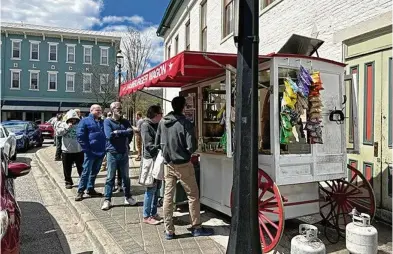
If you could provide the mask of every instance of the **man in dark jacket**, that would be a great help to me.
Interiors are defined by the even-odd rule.
[[[132,127],[128,120],[122,117],[122,107],[120,102],[113,102],[110,106],[112,114],[112,118],[106,118],[104,122],[104,129],[106,138],[107,176],[104,195],[105,199],[101,209],[106,210],[110,209],[111,205],[111,199],[115,180],[116,170],[119,169],[124,185],[124,193],[125,199],[124,204],[129,205],[136,205],[136,200],[131,195],[129,173],[129,143],[131,142],[133,134]]]
[[[165,190],[163,210],[164,210],[165,236],[167,240],[173,239],[175,235],[175,230],[173,222],[173,204],[174,192],[177,180],[179,180],[187,194],[192,227],[191,232],[193,236],[206,236],[214,234],[212,230],[201,227],[200,212],[199,190],[197,184],[193,164],[190,162],[192,154],[196,151],[196,145],[195,130],[193,124],[184,116],[183,112],[185,107],[186,101],[184,97],[175,97],[172,101],[172,106],[173,110],[160,121],[157,132],[155,144],[161,147],[164,159],[166,165],[164,174],[165,182]]]
[[[91,197],[103,196],[94,190],[96,176],[99,172],[105,152],[105,146],[106,140],[104,132],[103,120],[101,118],[102,114],[102,110],[100,106],[95,104],[90,107],[90,115],[87,117],[82,119],[79,124],[77,130],[77,139],[84,153],[83,171],[79,183],[78,191],[75,201],[82,201],[84,192],[87,188],[87,194]]]

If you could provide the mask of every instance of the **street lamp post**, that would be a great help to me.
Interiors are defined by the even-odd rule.
[[[258,254],[262,253],[258,227],[259,226],[257,209],[258,207],[258,100],[258,58],[259,36],[258,12],[259,8],[259,0],[245,0],[239,2],[239,30],[236,39],[238,47],[237,69],[236,96],[235,150],[234,159],[233,190],[233,195],[231,229],[227,251],[227,254],[234,254],[243,253]]]
[[[121,77],[121,73],[124,61],[124,58],[122,54],[121,50],[119,50],[116,56],[118,71],[118,101],[120,101],[120,93]]]

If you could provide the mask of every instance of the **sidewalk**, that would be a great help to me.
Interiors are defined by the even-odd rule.
[[[186,205],[185,212],[174,212],[174,219],[178,239],[168,241],[163,238],[164,229],[163,224],[156,226],[142,224],[142,207],[144,188],[137,183],[139,174],[139,162],[130,159],[130,174],[133,196],[138,200],[138,206],[132,207],[123,205],[124,198],[122,193],[115,193],[112,199],[113,208],[108,211],[100,210],[104,198],[87,198],[80,202],[75,202],[76,188],[69,190],[65,189],[62,170],[62,163],[54,161],[55,148],[51,146],[40,150],[36,153],[39,165],[42,169],[46,170],[51,179],[59,188],[69,207],[85,226],[91,241],[96,245],[100,253],[109,253],[113,254],[130,253],[182,253],[186,254],[207,253],[216,254],[225,253],[230,229],[227,219],[217,213],[202,210],[201,219],[204,225],[214,228],[215,236],[192,238],[188,231],[189,219]],[[340,238],[338,243],[330,243],[323,232],[323,226],[318,223],[321,219],[319,215],[314,215],[286,221],[283,235],[280,242],[274,251],[268,253],[290,254],[291,239],[298,234],[299,223],[315,224],[320,230],[319,238],[324,242],[328,253],[347,254],[348,252],[345,248],[345,238]],[[379,253],[392,253],[392,227],[374,220],[373,225],[378,229]],[[103,192],[107,172],[100,172],[96,181],[96,187],[97,191]],[[327,230],[330,239],[336,239],[337,235],[336,230]],[[73,174],[75,184],[79,180],[75,169]],[[163,214],[160,207],[158,213]]]
[[[36,154],[40,166],[47,171],[52,181],[57,184],[71,209],[81,221],[87,230],[92,241],[99,249],[101,253],[194,253],[209,253],[213,254],[224,253],[229,226],[221,221],[213,219],[213,215],[206,211],[202,216],[202,220],[205,225],[212,226],[218,232],[223,232],[227,236],[220,236],[220,233],[213,237],[199,237],[195,238],[190,235],[188,231],[189,223],[188,213],[175,213],[175,218],[176,232],[179,238],[171,241],[164,240],[164,228],[163,224],[157,226],[147,225],[142,222],[142,206],[144,188],[137,183],[139,172],[139,163],[130,159],[130,174],[133,197],[138,200],[138,206],[132,207],[123,205],[124,199],[123,192],[115,193],[112,202],[113,207],[108,211],[103,211],[100,209],[104,198],[87,198],[80,202],[74,201],[76,193],[76,186],[70,190],[64,188],[64,183],[62,169],[62,163],[54,160],[55,147],[50,147],[39,150]],[[98,174],[96,182],[96,190],[103,193],[106,177],[106,171]],[[78,177],[75,169],[73,173],[74,183],[78,183]],[[158,212],[162,215],[161,207]]]

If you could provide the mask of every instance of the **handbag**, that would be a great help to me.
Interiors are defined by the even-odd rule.
[[[152,176],[153,166],[154,168],[154,163],[153,159],[148,159],[142,158],[140,174],[138,183],[143,186],[148,187],[150,187],[154,185],[154,177]]]
[[[152,174],[153,178],[157,179],[158,180],[164,180],[164,159],[162,155],[162,150],[159,150],[158,154],[154,162],[153,171],[152,169]]]

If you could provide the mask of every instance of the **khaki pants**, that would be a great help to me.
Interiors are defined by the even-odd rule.
[[[196,180],[194,167],[189,161],[189,163],[181,164],[176,165],[172,164],[165,166],[164,170],[165,178],[165,189],[163,209],[164,213],[164,220],[165,228],[168,233],[174,233],[175,230],[173,222],[173,206],[174,194],[176,186],[177,180],[179,180],[185,191],[187,195],[188,199],[191,224],[193,228],[199,228],[201,224],[200,219],[200,210],[199,191]]]
[[[137,134],[135,136],[136,145],[138,154],[137,152],[137,155],[140,159],[142,152],[142,140],[141,135]]]

